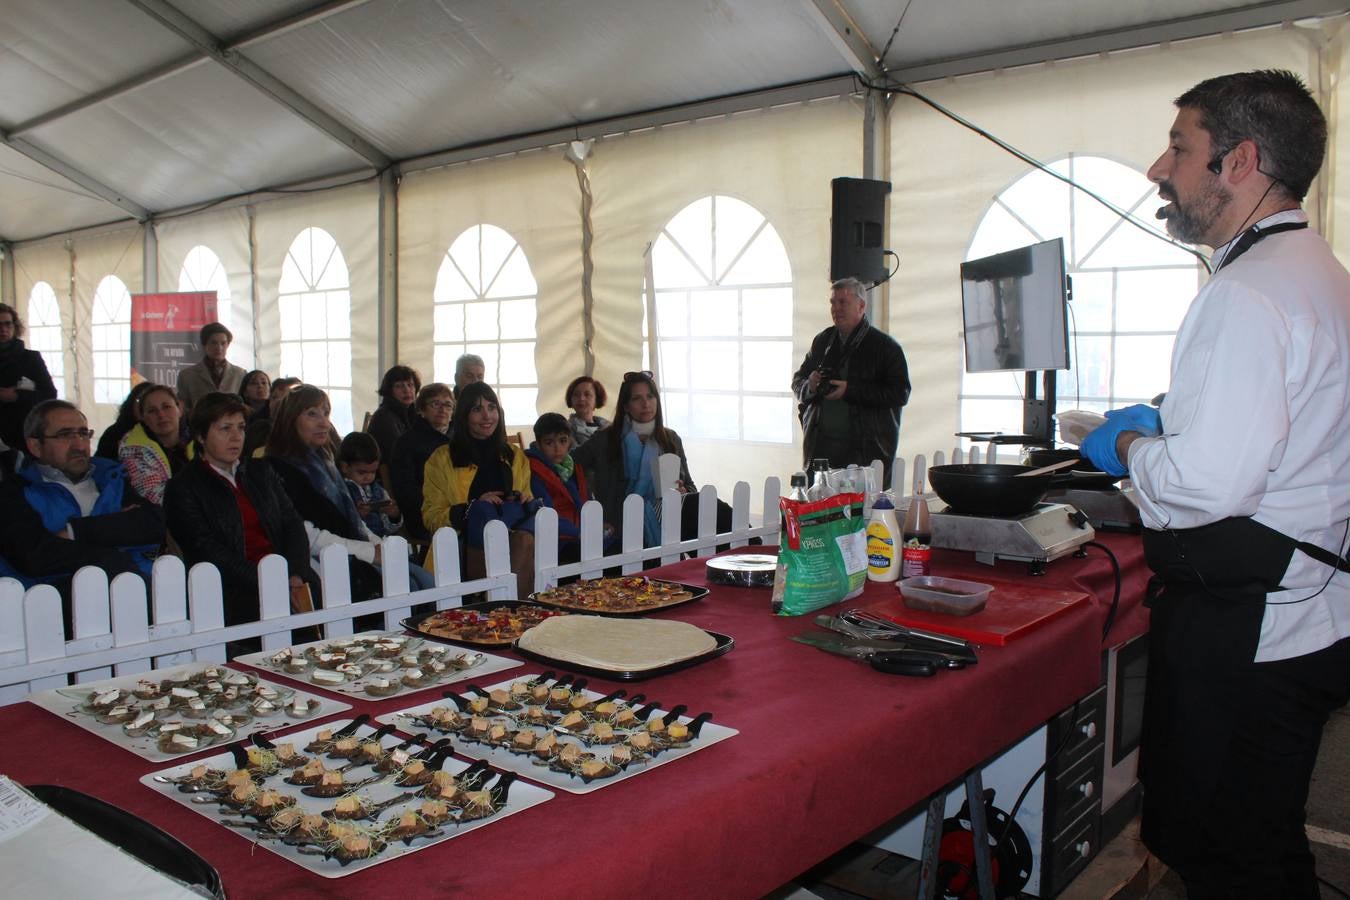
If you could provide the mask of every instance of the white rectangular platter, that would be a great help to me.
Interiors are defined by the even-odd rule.
[[[455,733],[450,733],[456,753],[475,759],[487,760],[494,768],[515,772],[522,776],[563,791],[579,794],[589,793],[642,774],[654,768],[685,757],[738,734],[738,730],[706,721],[696,738],[686,746],[670,748],[648,756],[640,756],[615,774],[586,781],[579,776],[553,768],[533,755],[516,752],[505,747],[470,741]],[[436,699],[377,717],[377,721],[394,724],[401,730],[410,733],[428,731],[432,737],[443,737],[444,733],[433,730],[411,718],[426,714],[436,707],[454,708],[453,700]],[[517,678],[486,687],[486,691],[509,690],[513,683],[538,678],[537,674],[521,674]],[[510,732],[528,727],[540,737],[557,730],[545,725],[525,725],[514,723],[507,726]],[[613,745],[595,744],[581,747],[603,758],[608,757]],[[484,717],[495,724],[512,722],[506,716],[489,714]],[[593,700],[604,696],[596,692],[585,690],[581,694]],[[560,735],[560,742],[581,743],[565,736]],[[657,709],[648,719],[653,720],[665,711]],[[690,723],[690,716],[679,716],[679,722]]]
[[[92,695],[109,693],[115,690],[127,693],[135,690],[140,682],[180,681],[196,677],[212,669],[220,670],[219,680],[242,676],[277,693],[286,702],[277,704],[277,709],[267,714],[251,714],[250,720],[212,743],[229,743],[258,731],[274,731],[350,709],[352,704],[300,690],[217,664],[194,663],[33,693],[26,700],[124,749],[152,762],[160,762],[184,758],[210,749],[211,742],[182,752],[167,752],[160,747],[157,737],[145,734],[134,736],[126,732],[121,724],[101,722],[87,707],[86,700]],[[195,724],[206,722],[207,718],[190,718],[177,715],[162,715],[160,719]],[[290,706],[297,701],[304,702],[308,708],[306,716],[296,716]],[[133,698],[130,702],[140,711],[147,701]]]
[[[338,878],[401,857],[496,822],[553,798],[552,792],[518,780],[509,787],[506,805],[492,816],[460,824],[447,822],[434,833],[409,842],[389,841],[377,856],[343,863],[315,852],[302,854],[300,847],[275,839],[259,839],[253,828],[227,824],[244,820],[240,813],[207,798],[214,796],[207,792],[187,793],[170,781],[187,776],[197,764],[228,772],[237,768],[233,755],[227,752],[147,774],[140,779],[142,784],[216,822],[229,831],[325,878]],[[407,803],[396,802],[380,812],[375,823],[364,823],[373,828],[389,821],[396,821],[405,810],[416,809],[422,800],[416,789],[397,787],[390,778],[361,787],[356,793],[374,804],[406,795]],[[283,770],[261,782],[261,789],[271,789],[296,798],[297,806],[305,812],[317,814],[332,807],[336,799],[311,797],[283,779],[288,770]],[[327,759],[324,755],[304,752],[304,747],[323,729],[338,730],[352,720],[337,720],[279,737],[307,757],[322,759],[329,768],[343,766],[344,761]],[[374,775],[369,765],[351,768],[343,777],[352,782]],[[451,757],[444,763],[444,769],[456,775],[470,765]],[[400,744],[401,737],[386,734],[380,743],[387,748]],[[371,735],[376,729],[364,724],[353,732],[357,737]],[[489,788],[499,776],[488,781]]]
[[[457,648],[407,635],[399,631],[383,632],[362,632],[346,639],[317,641],[294,646],[281,651],[266,651],[239,656],[233,661],[268,671],[288,680],[300,682],[313,689],[329,691],[370,700],[380,700],[412,693],[437,685],[446,685],[472,678],[477,678],[521,666],[520,661],[467,648]],[[364,674],[356,675],[355,670],[342,682],[315,682],[311,674],[287,671],[281,657],[303,658],[309,661],[310,673],[319,667],[314,664],[323,651],[340,650],[345,645],[367,645],[390,640],[405,642],[405,651],[384,661],[365,654],[355,664]],[[462,670],[451,664],[439,676],[424,664],[435,658],[446,662],[459,656],[472,664]],[[402,678],[415,670],[425,680],[414,684],[405,683]],[[384,672],[372,667],[379,663],[394,667]],[[413,656],[419,658],[416,665],[407,665]],[[389,687],[383,687],[375,679],[382,679]]]

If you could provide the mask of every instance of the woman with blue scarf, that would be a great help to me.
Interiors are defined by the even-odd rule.
[[[614,421],[572,452],[573,461],[586,468],[593,496],[602,503],[606,524],[621,530],[623,501],[630,494],[637,494],[644,499],[644,540],[646,547],[660,544],[660,495],[654,472],[654,464],[661,454],[674,453],[680,458],[680,473],[674,488],[683,494],[696,492],[697,488],[690,474],[681,438],[674,430],[664,426],[659,395],[651,371],[626,372],[617,400]],[[681,535],[684,540],[697,534],[697,502],[681,504]],[[717,532],[730,531],[731,508],[718,500]]]
[[[378,538],[370,533],[362,521],[334,461],[333,447],[335,435],[330,420],[331,405],[323,389],[308,385],[303,385],[292,390],[282,403],[267,440],[265,458],[280,478],[293,505],[305,523],[312,555],[317,559],[321,550],[331,544],[339,544],[347,548],[353,601],[370,599],[384,595],[380,572],[382,547]],[[419,566],[409,565],[409,576],[412,589],[419,590],[434,586],[433,577]]]

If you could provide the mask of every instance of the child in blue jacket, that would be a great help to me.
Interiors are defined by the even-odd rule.
[[[535,497],[556,510],[558,521],[560,558],[567,556],[576,557],[579,545],[581,507],[591,498],[582,467],[575,465],[570,455],[571,430],[567,419],[557,413],[547,413],[539,417],[534,426],[535,441],[526,452],[531,468],[531,489]],[[606,550],[610,543],[610,530],[606,530]]]

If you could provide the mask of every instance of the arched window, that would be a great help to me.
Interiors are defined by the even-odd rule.
[[[784,244],[772,224],[754,207],[731,196],[715,195],[699,199],[678,212],[662,230],[652,248],[652,275],[655,285],[660,384],[664,421],[686,437],[791,443],[794,411],[791,392],[793,299],[791,267]],[[644,336],[648,329],[644,309]],[[644,362],[649,358],[644,341]]]
[[[24,321],[27,331],[25,341],[27,348],[40,352],[60,397],[66,397],[64,374],[64,353],[59,304],[54,290],[50,284],[40,281],[34,285],[29,297],[26,317]]]
[[[323,229],[311,227],[301,232],[290,246],[283,265],[279,288],[280,338],[280,375],[300,377],[306,383],[321,387],[328,393],[332,407],[332,423],[341,435],[353,430],[351,402],[351,306],[349,272],[342,253],[332,236]]]
[[[188,251],[180,271],[177,290],[181,292],[195,292],[214,291],[217,296],[217,321],[234,331],[229,281],[223,264],[217,254],[204,245],[196,245]],[[239,362],[234,357],[238,344],[232,344],[229,355],[232,362]]]
[[[1057,409],[1079,408],[1098,411],[1149,400],[1168,388],[1171,351],[1178,326],[1203,277],[1203,269],[1193,255],[1143,233],[1079,191],[1045,173],[1032,170],[999,194],[981,221],[966,256],[967,260],[1062,236],[1072,291],[1069,313],[1071,370],[1057,372]],[[1024,378],[1020,373],[963,374],[959,430],[1021,432]],[[1136,170],[1107,158],[1071,155],[1052,164],[1053,168],[1120,207],[1151,222],[1157,188]]]
[[[537,285],[524,251],[507,231],[491,224],[480,224],[461,233],[450,246],[439,269],[434,290],[434,379],[453,385],[456,358],[465,352],[480,355],[485,361],[485,380],[494,386],[510,424],[532,423],[537,415],[538,381],[535,357]]]
[[[92,340],[94,371],[94,398],[96,403],[119,404],[130,391],[130,331],[131,295],[125,283],[117,276],[108,275],[99,282],[93,298],[92,321]]]

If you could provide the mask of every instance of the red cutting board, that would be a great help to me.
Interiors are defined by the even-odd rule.
[[[980,644],[1002,646],[1040,627],[1090,599],[1087,593],[1047,589],[1028,584],[984,581],[995,588],[982,611],[966,616],[956,616],[910,609],[905,606],[899,590],[893,597],[867,604],[866,609],[904,625],[958,637]]]

